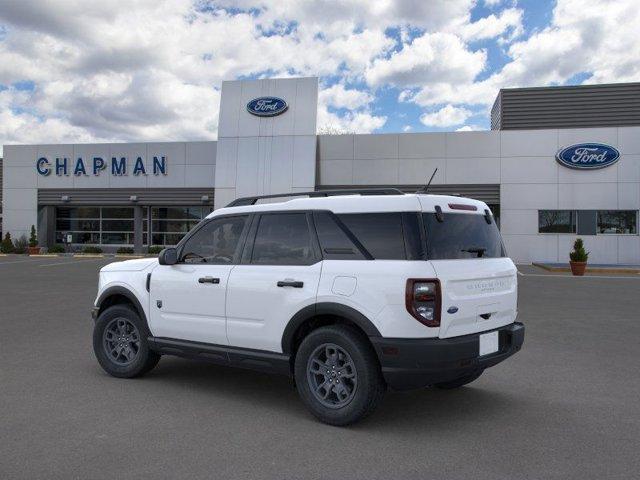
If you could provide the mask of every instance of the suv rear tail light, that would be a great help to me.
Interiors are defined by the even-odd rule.
[[[428,327],[438,327],[440,323],[441,297],[440,286],[438,279],[408,279],[406,286],[406,295],[405,295],[407,311],[417,320]]]

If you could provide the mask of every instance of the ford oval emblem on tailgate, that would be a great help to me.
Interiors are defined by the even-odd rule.
[[[447,312],[450,314],[454,314],[458,311],[458,307],[454,306],[452,306],[448,308]]]

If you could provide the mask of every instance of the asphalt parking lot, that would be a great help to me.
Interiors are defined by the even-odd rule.
[[[640,278],[583,277],[544,274],[527,267],[520,279],[520,319],[528,327],[523,350],[510,360],[486,372],[476,383],[456,391],[427,390],[388,394],[381,407],[366,421],[347,429],[321,425],[307,413],[288,379],[167,357],[146,377],[130,381],[108,377],[99,367],[92,354],[90,308],[96,292],[98,269],[110,259],[0,257],[0,479],[239,478],[311,479],[348,478],[539,479],[638,478],[640,470]]]

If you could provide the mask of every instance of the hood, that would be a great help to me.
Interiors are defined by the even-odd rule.
[[[100,270],[102,271],[141,271],[153,265],[158,265],[158,258],[141,258],[139,259],[133,259],[124,261],[114,262],[107,265]]]

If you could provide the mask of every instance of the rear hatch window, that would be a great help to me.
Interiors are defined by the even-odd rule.
[[[423,215],[426,232],[427,246],[427,255],[429,260],[458,259],[497,258],[506,256],[499,231],[493,219],[488,224],[484,215],[463,213],[445,213],[443,222],[437,220],[435,213],[424,213]]]

